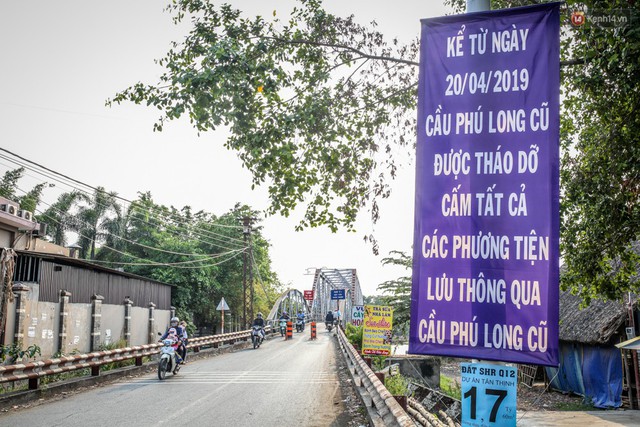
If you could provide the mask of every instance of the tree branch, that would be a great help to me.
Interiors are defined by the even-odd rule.
[[[345,45],[304,40],[289,40],[276,37],[265,37],[263,38],[274,40],[281,43],[296,44],[305,44],[315,46],[339,49],[356,53],[367,59],[382,60],[400,63],[410,65],[417,66],[421,65],[418,62],[386,56],[375,55],[369,54],[353,47]]]

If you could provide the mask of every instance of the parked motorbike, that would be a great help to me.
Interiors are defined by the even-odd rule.
[[[252,342],[253,344],[253,348],[256,349],[260,346],[263,340],[262,329],[262,327],[253,325],[255,326],[252,326],[251,335]]]
[[[280,332],[282,337],[284,337],[286,332],[286,328],[287,320],[285,319],[280,319],[279,324]]]
[[[296,324],[296,332],[302,332],[304,331],[305,323],[303,319],[297,319]]]
[[[158,364],[158,376],[159,380],[164,380],[167,372],[172,372],[175,376],[180,369],[180,365],[178,361],[178,355],[176,351],[180,343],[177,341],[170,339],[164,339],[160,354],[161,354]]]

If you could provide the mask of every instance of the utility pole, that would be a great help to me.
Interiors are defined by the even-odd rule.
[[[253,270],[254,261],[253,254],[252,239],[250,234],[249,236],[249,289],[250,295],[249,316],[251,323],[255,317],[254,316],[254,309],[253,305],[254,301],[254,287],[253,274],[254,268]]]
[[[243,228],[244,251],[243,252],[243,328],[247,328],[249,324],[247,321],[247,314],[249,314],[249,321],[253,321],[253,299],[254,295],[253,288],[253,279],[252,258],[251,240],[252,222],[256,219],[254,218],[246,216],[242,218]],[[249,269],[249,274],[250,280],[248,285],[247,283],[247,266]],[[247,253],[249,249],[249,258]]]

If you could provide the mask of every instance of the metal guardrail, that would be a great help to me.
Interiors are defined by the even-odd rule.
[[[152,344],[95,352],[78,355],[68,356],[21,364],[0,366],[0,384],[11,382],[28,380],[28,389],[33,390],[38,389],[40,378],[47,376],[84,369],[91,369],[91,376],[99,376],[101,365],[135,359],[135,366],[142,366],[144,357],[148,357],[160,352],[161,343]],[[190,338],[187,347],[197,352],[203,347],[210,346],[216,348],[221,344],[227,343],[232,344],[239,340],[246,341],[250,338],[251,330],[202,337]],[[265,327],[267,333],[272,332],[272,328]]]
[[[358,352],[348,341],[342,329],[336,328],[339,342],[347,359],[353,367],[352,374],[358,392],[366,391],[371,398],[372,407],[374,406],[384,426],[414,427],[416,425],[407,413],[386,388],[377,376],[360,356]],[[362,383],[361,388],[358,383]]]

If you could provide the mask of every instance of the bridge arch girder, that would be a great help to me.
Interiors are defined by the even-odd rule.
[[[278,319],[282,311],[287,311],[292,318],[295,317],[295,313],[297,313],[301,308],[307,317],[311,314],[311,311],[308,302],[304,300],[304,297],[302,292],[296,289],[291,288],[281,294],[274,304],[266,319],[268,321],[274,321]]]
[[[342,317],[345,322],[349,322],[351,318],[352,307],[356,305],[363,305],[364,300],[357,274],[355,269],[335,269],[323,268],[315,270],[313,287],[314,295],[313,303],[311,308],[312,316],[317,319],[323,319],[329,309],[334,310],[339,307]],[[345,289],[345,300],[331,300],[331,290]]]

